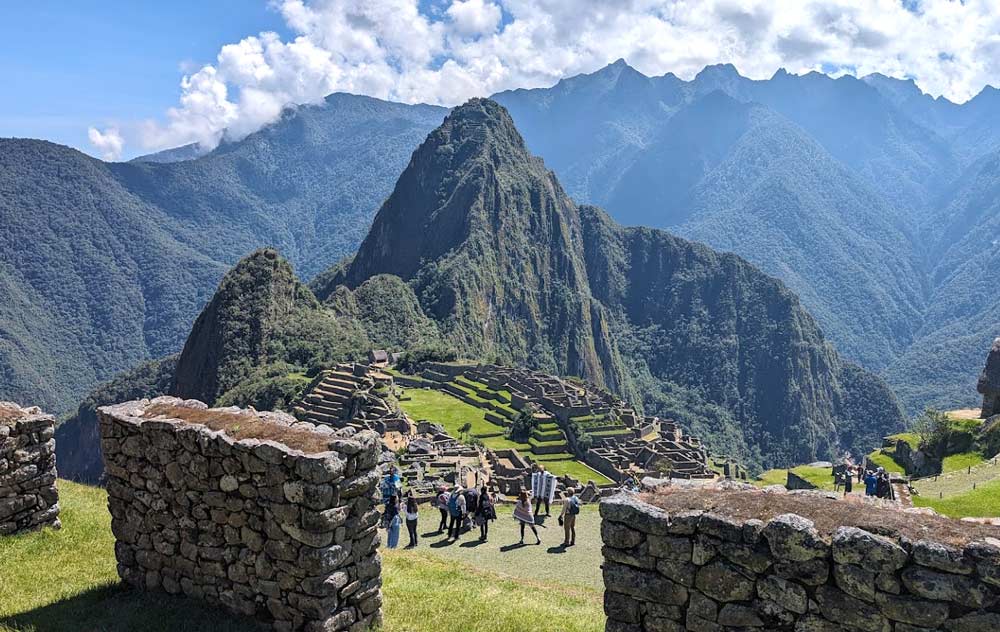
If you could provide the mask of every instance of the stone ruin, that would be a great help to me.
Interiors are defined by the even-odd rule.
[[[310,423],[340,428],[350,426],[360,429],[370,429],[385,435],[388,431],[409,434],[409,423],[392,400],[394,388],[393,375],[381,371],[378,367],[359,364],[342,363],[329,370],[323,371],[304,397],[293,409],[297,417]]]
[[[986,418],[1000,414],[1000,338],[996,338],[993,343],[987,358],[986,365],[979,379],[977,387],[978,392],[983,395],[983,401],[981,417]]]
[[[787,498],[804,499],[797,505],[814,507],[816,521],[794,513],[765,514],[760,509],[774,492],[757,490],[755,497],[744,498],[742,517],[687,508],[699,503],[678,502],[672,510],[655,495],[620,494],[601,502],[606,632],[635,632],[748,630],[906,632],[945,630],[953,632],[986,632],[1000,629],[1000,529],[962,524],[942,517],[913,515],[898,510],[882,509],[897,515],[896,521],[919,525],[906,535],[870,516],[872,526],[843,525],[833,503],[847,503],[820,496],[819,492],[784,492]],[[707,499],[703,507],[716,507],[717,499]],[[971,533],[962,541],[955,532]],[[879,511],[862,506],[859,513]],[[815,501],[805,502],[805,495],[815,495]]]
[[[47,527],[60,528],[55,449],[55,419],[35,407],[23,408],[11,402],[0,402],[0,537]]]
[[[621,482],[628,478],[660,474],[666,472],[677,478],[713,479],[717,474],[708,467],[708,453],[699,439],[685,434],[676,421],[650,416],[640,416],[624,401],[596,385],[571,381],[537,371],[486,364],[472,365],[437,363],[425,363],[421,368],[422,378],[440,383],[462,376],[486,385],[493,391],[509,390],[511,406],[519,411],[531,403],[558,421],[565,428],[575,417],[607,418],[611,421],[591,427],[587,431],[593,433],[594,445],[584,456],[584,462],[612,480]],[[500,425],[504,421],[493,415],[494,421]],[[460,397],[472,405],[481,403]],[[740,473],[733,467],[734,478]]]
[[[208,409],[202,402],[165,397],[103,407],[98,410],[119,576],[138,589],[188,595],[270,623],[278,631],[366,630],[381,622],[381,561],[378,554],[377,463],[381,445],[376,432],[351,428],[338,430],[295,420],[291,415],[235,409]]]

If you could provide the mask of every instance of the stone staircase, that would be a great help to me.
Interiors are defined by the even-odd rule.
[[[384,418],[393,414],[382,399],[369,393],[380,381],[381,374],[373,371],[368,366],[353,364],[339,364],[334,368],[325,372],[322,378],[303,398],[294,410],[299,418],[312,423],[343,427],[351,422]]]

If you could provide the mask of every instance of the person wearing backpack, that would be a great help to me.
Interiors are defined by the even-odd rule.
[[[463,518],[467,509],[466,500],[461,486],[456,486],[448,498],[448,511],[450,520],[448,528],[448,539],[458,540],[460,535]]]
[[[483,485],[482,489],[479,495],[475,513],[475,518],[476,522],[480,528],[480,541],[485,542],[488,540],[489,521],[496,519],[496,514],[494,502],[486,485]]]
[[[571,487],[566,489],[566,496],[563,501],[563,505],[559,520],[564,529],[564,538],[563,547],[575,546],[575,524],[577,516],[580,511],[580,499],[576,496],[574,488]]]

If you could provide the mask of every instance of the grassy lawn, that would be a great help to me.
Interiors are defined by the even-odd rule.
[[[787,481],[787,469],[771,469],[762,473],[756,480],[752,481],[754,485],[764,487],[772,485],[779,485],[784,486]]]
[[[932,508],[939,513],[955,518],[967,517],[995,517],[1000,516],[1000,480],[995,480],[977,486],[977,489],[956,495],[940,499],[935,496],[913,496],[915,506]]]
[[[599,520],[596,510],[587,506],[578,519],[578,546],[565,550],[557,546],[563,534],[556,525],[540,530],[544,545],[518,547],[514,523],[505,507],[494,525],[490,542],[478,546],[471,534],[465,534],[459,544],[442,545],[440,536],[427,537],[416,550],[383,551],[385,632],[513,632],[522,630],[596,632],[605,629],[601,604]],[[117,580],[105,490],[60,481],[63,528],[0,539],[0,631],[47,632],[91,631],[110,632],[142,631],[229,632],[262,630],[256,623],[186,598],[127,590]],[[428,509],[420,530],[436,526],[436,512]]]
[[[443,392],[431,389],[411,389],[406,389],[405,393],[411,399],[400,401],[401,408],[414,420],[428,420],[443,426],[448,433],[455,437],[459,437],[459,428],[468,422],[472,424],[472,435],[491,434],[503,429],[485,419],[483,410],[471,405]]]
[[[557,455],[531,455],[532,459],[545,465],[546,470],[558,476],[571,476],[579,480],[584,484],[588,481],[592,480],[598,485],[614,483],[610,479],[585,464],[561,454]]]
[[[901,474],[905,474],[904,468],[901,466],[889,455],[877,450],[868,455],[868,460],[877,466],[884,468],[887,472]]]
[[[947,456],[943,459],[942,470],[943,473],[951,472],[955,471],[966,470],[970,467],[974,467],[980,464],[985,460],[982,454],[978,452],[967,452],[965,453],[960,453]]]
[[[798,466],[790,470],[790,471],[811,483],[819,489],[832,491],[834,488],[834,481],[829,468],[821,467]],[[787,479],[788,469],[773,469],[764,472],[753,483],[758,486],[779,485],[785,486]]]

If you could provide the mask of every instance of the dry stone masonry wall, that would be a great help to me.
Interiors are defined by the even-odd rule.
[[[44,414],[36,407],[24,408],[9,402],[0,402],[0,536],[38,529],[47,526],[60,527],[54,438],[55,424],[53,416]]]
[[[782,514],[768,521],[735,519],[697,511],[670,514],[631,495],[620,494],[601,502],[607,632],[646,632],[746,630],[794,630],[800,632],[864,631],[871,632],[946,630],[953,632],[995,632],[1000,629],[1000,540],[986,538],[957,548],[929,540],[912,541],[881,536],[855,527],[840,527],[830,536],[821,536],[809,519],[793,514]]]
[[[141,589],[188,595],[272,623],[275,630],[366,630],[381,622],[381,562],[378,554],[377,511],[374,504],[379,440],[375,432],[313,426],[285,414],[208,408],[199,401],[159,398],[100,408],[99,413],[118,570],[123,580]]]

